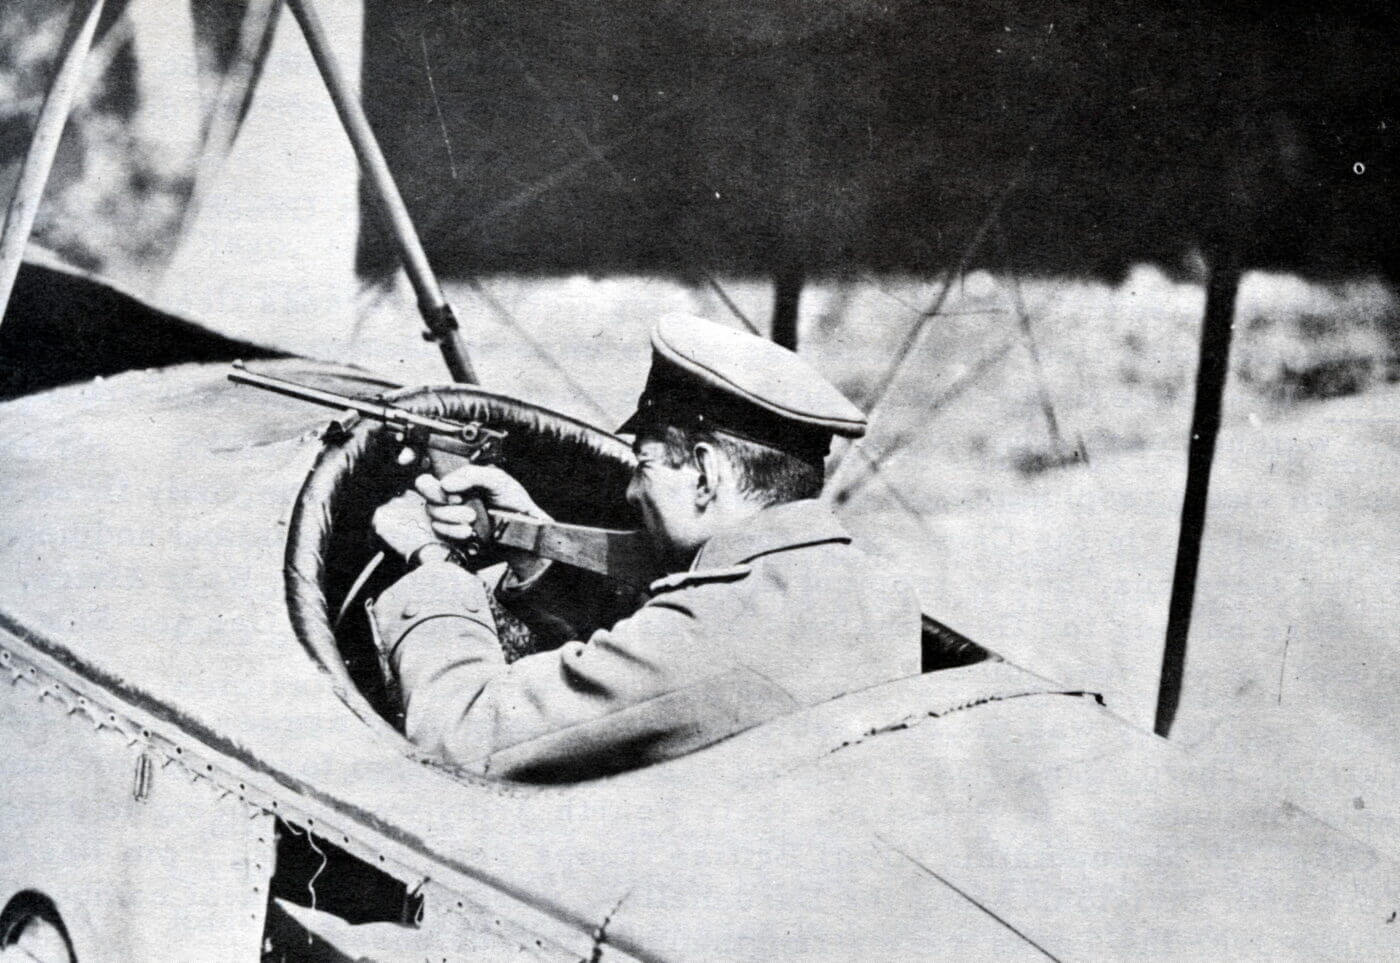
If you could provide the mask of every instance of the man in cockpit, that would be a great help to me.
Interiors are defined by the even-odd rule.
[[[453,496],[472,495],[492,508],[543,516],[525,489],[500,469],[468,465],[440,479],[420,475],[416,488],[380,507],[373,522],[378,536],[413,567],[373,605],[378,635],[403,691],[406,735],[419,747],[449,763],[502,778],[545,780],[586,778],[688,753],[799,707],[919,671],[920,613],[914,594],[859,550],[819,497],[824,480],[824,460],[834,434],[858,438],[866,427],[862,413],[795,354],[762,339],[694,318],[668,315],[652,331],[653,364],[636,412],[618,431],[634,435],[637,466],[626,493],[672,573],[652,583],[648,601],[607,630],[506,664],[484,582],[453,562],[454,543],[471,534],[472,510]],[[550,579],[548,563],[519,557],[497,592],[525,602]]]

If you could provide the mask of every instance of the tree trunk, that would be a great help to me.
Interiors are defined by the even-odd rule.
[[[1168,737],[1180,702],[1188,638],[1207,504],[1210,475],[1221,417],[1223,391],[1229,368],[1229,350],[1236,299],[1242,271],[1233,247],[1228,247],[1215,258],[1207,288],[1188,461],[1187,478],[1181,514],[1180,529],[1163,656],[1154,730],[1159,736]]]
[[[804,281],[804,273],[801,268],[787,267],[779,270],[775,277],[774,303],[771,327],[771,338],[775,343],[794,351],[798,349],[798,316],[800,299]]]

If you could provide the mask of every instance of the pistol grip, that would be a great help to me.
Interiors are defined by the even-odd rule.
[[[478,498],[469,498],[462,503],[472,508],[474,513],[474,519],[472,523],[473,533],[462,548],[469,558],[474,560],[478,558],[492,545],[493,535],[491,518],[482,500]]]
[[[468,463],[469,459],[460,455],[443,451],[430,446],[425,450],[426,462],[424,468],[436,477],[440,479]]]

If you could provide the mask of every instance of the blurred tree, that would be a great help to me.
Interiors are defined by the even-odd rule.
[[[910,2],[728,0],[707,4],[527,0],[514,4],[369,0],[363,80],[371,115],[427,237],[447,273],[648,270],[827,276],[859,271],[929,274],[957,257],[1028,155],[1032,158],[1000,216],[1007,237],[1005,258],[979,251],[971,263],[1026,272],[1118,277],[1134,262],[1155,261],[1177,275],[1228,235],[1246,266],[1300,269],[1317,276],[1396,271],[1395,121],[1397,15],[1381,3],[1250,8],[1227,4]],[[371,225],[362,244],[361,267],[372,274],[392,264],[392,255]]]
[[[267,0],[196,0],[186,3],[126,0],[107,4],[85,67],[86,85],[69,119],[34,228],[33,239],[73,264],[138,283],[167,258],[176,243],[199,172],[209,169],[205,154],[226,152],[255,85],[273,7]],[[0,12],[0,180],[0,197],[9,197],[57,56],[72,5],[66,0],[10,0]]]

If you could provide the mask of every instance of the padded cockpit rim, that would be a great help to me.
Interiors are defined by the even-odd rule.
[[[353,682],[341,656],[331,619],[325,584],[327,555],[335,522],[334,506],[378,435],[387,429],[377,423],[361,421],[343,436],[326,441],[296,499],[290,523],[284,563],[284,583],[290,620],[296,637],[314,661],[331,679],[333,690],[365,723],[380,731],[399,736],[373,708]],[[620,439],[570,417],[516,399],[462,385],[402,389],[383,398],[417,413],[477,422],[550,445],[562,445],[575,458],[595,461],[597,476],[626,478],[634,462],[630,447]]]

